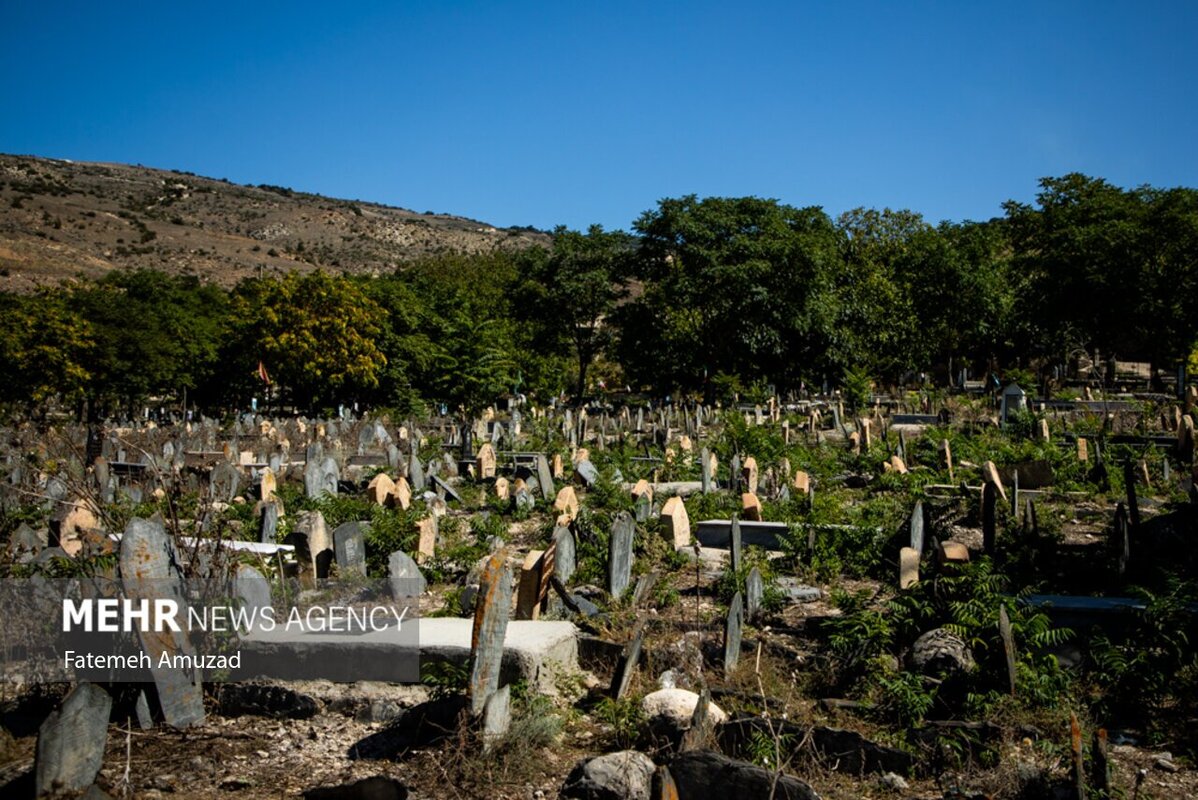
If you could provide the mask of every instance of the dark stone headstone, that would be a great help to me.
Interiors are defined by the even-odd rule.
[[[230,503],[237,495],[241,480],[240,470],[230,464],[222,462],[214,466],[210,474],[210,490],[213,500]]]
[[[614,674],[610,692],[612,699],[619,700],[623,698],[630,685],[632,676],[639,661],[643,644],[643,628],[638,627],[637,632],[625,647],[618,663]]]
[[[749,620],[755,620],[760,613],[764,594],[764,582],[758,567],[753,567],[746,580],[746,613]]]
[[[622,510],[613,522],[610,534],[608,574],[610,595],[614,598],[619,598],[627,588],[630,582],[633,557],[633,542],[635,531],[635,524],[631,516]]]
[[[1012,628],[1005,606],[1000,606],[999,612],[998,625],[1006,663],[1010,692],[1013,697],[1016,693],[1016,678],[1017,680],[1015,646]]]
[[[983,549],[986,555],[992,557],[996,556],[997,546],[996,508],[998,497],[997,487],[990,481],[985,481],[982,490],[982,517]]]
[[[425,490],[426,486],[425,473],[422,465],[414,448],[409,458],[408,471],[408,480],[413,492],[421,492]]]
[[[726,673],[733,671],[739,660],[744,621],[742,596],[738,591],[734,596],[727,615],[724,642],[724,668]]]
[[[555,498],[556,491],[550,466],[547,457],[543,454],[537,454],[536,461],[537,483],[543,500],[551,503]]]
[[[278,503],[274,502],[266,502],[263,506],[262,514],[260,522],[259,539],[260,543],[275,543],[277,538],[278,526],[280,511]]]
[[[364,534],[370,523],[358,522],[346,522],[333,531],[333,541],[336,564],[341,572],[358,574],[362,576],[366,576],[366,556]]]
[[[61,707],[45,719],[38,732],[35,767],[35,794],[39,797],[60,791],[77,792],[84,790],[93,783],[102,765],[106,744],[108,722],[112,707],[112,697],[103,689],[93,684],[84,682],[76,686],[65,698]]]
[[[599,475],[597,468],[588,460],[584,459],[575,465],[575,474],[587,487],[591,487],[597,482]]]
[[[730,535],[730,563],[731,569],[734,574],[738,573],[742,563],[742,539],[740,523],[737,515],[733,515],[731,520]]]

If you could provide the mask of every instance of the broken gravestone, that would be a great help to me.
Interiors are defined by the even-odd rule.
[[[105,690],[91,683],[84,682],[79,684],[67,695],[59,709],[48,716],[39,729],[36,750],[35,775],[35,796],[40,797],[61,791],[81,792],[93,783],[102,765],[106,745],[108,724],[113,699]]]

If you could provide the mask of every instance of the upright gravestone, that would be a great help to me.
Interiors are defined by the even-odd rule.
[[[633,542],[635,530],[635,524],[632,518],[625,510],[618,514],[613,522],[610,535],[608,575],[609,581],[609,593],[614,598],[619,598],[627,588],[630,582],[633,556]]]
[[[571,579],[576,568],[576,543],[573,534],[568,527],[558,526],[554,529],[552,539],[555,550],[554,567],[554,575],[564,586]]]
[[[39,729],[36,748],[34,791],[36,798],[63,792],[81,792],[92,785],[103,763],[112,698],[105,690],[91,683],[84,682],[77,685],[65,698],[61,707],[46,718]]]
[[[995,557],[997,548],[996,508],[998,500],[998,490],[995,484],[989,480],[983,483],[982,496],[982,518],[983,550],[990,557]]]
[[[328,579],[330,565],[334,557],[333,547],[323,515],[320,511],[307,511],[298,515],[289,539],[295,546],[299,557],[309,562],[312,578],[316,580]]]
[[[366,577],[365,531],[369,528],[369,523],[351,521],[343,524],[334,530],[333,535],[334,552],[337,565],[341,574],[354,574]]]
[[[734,495],[739,493],[739,488],[741,484],[742,474],[741,461],[739,453],[734,453],[731,459],[730,466],[729,485],[729,489]]]
[[[264,503],[260,522],[259,539],[260,543],[268,543],[272,544],[276,542],[280,512],[280,507],[278,501],[272,501]]]
[[[214,466],[210,474],[210,489],[211,495],[214,500],[227,503],[232,501],[237,495],[241,478],[239,470],[230,464],[223,462]]]
[[[921,556],[924,550],[925,536],[925,516],[922,501],[917,501],[913,510],[910,520],[910,548]]]
[[[1124,464],[1123,472],[1127,499],[1127,507],[1129,514],[1130,525],[1133,530],[1138,530],[1140,523],[1140,518],[1137,493],[1136,488],[1136,478],[1135,469],[1131,460],[1126,460]]]
[[[1005,606],[1000,605],[999,611],[998,624],[1006,664],[1010,694],[1014,696],[1016,692],[1016,659],[1014,639],[1011,624]]]
[[[415,561],[402,551],[394,551],[390,556],[388,562],[388,579],[393,599],[397,600],[409,597],[417,597],[424,593],[427,585],[426,581]]]
[[[408,480],[412,490],[415,492],[423,492],[426,487],[426,481],[423,467],[414,446],[409,459],[408,470]]]
[[[489,752],[509,731],[512,719],[511,704],[511,685],[506,685],[500,689],[494,692],[486,699],[483,711],[482,729],[483,753]]]
[[[536,458],[536,467],[538,487],[542,500],[551,503],[555,496],[555,489],[552,472],[547,457],[543,454],[538,454]]]
[[[247,564],[239,564],[233,580],[233,596],[239,600],[243,608],[253,612],[260,612],[266,608],[272,607],[272,596],[270,584],[258,570]],[[252,613],[250,618],[256,621],[258,617],[258,613]]]
[[[710,455],[708,450],[705,446],[700,452],[701,484],[701,491],[705,494],[710,493],[713,489],[713,477],[711,470]]]
[[[746,610],[747,618],[751,621],[755,621],[760,613],[764,596],[764,582],[760,571],[755,565],[750,571],[746,581]]]
[[[513,575],[505,554],[501,552],[491,556],[481,575],[479,593],[475,608],[471,645],[472,656],[468,690],[471,710],[475,717],[483,712],[487,699],[498,689],[507,624],[511,608]]]
[[[1127,512],[1123,504],[1119,503],[1116,508],[1114,522],[1114,546],[1116,557],[1117,573],[1121,577],[1125,574],[1130,558],[1130,526]]]
[[[661,517],[666,523],[666,531],[674,548],[689,547],[691,543],[691,532],[689,518],[682,498],[678,496],[673,496],[666,501],[661,510]]]
[[[731,520],[729,545],[730,549],[730,564],[732,572],[738,574],[742,563],[742,534],[739,519],[737,515],[733,515]]]
[[[179,609],[186,608],[185,594],[174,541],[159,522],[134,518],[127,526],[120,545],[120,572],[126,597],[135,603],[144,600],[151,605],[161,599],[174,601]],[[204,719],[203,695],[200,687],[189,673],[162,663],[163,656],[192,655],[193,649],[190,641],[181,631],[157,630],[138,631],[143,651],[150,657],[151,671],[165,722],[180,730]]]
[[[730,673],[737,665],[739,660],[744,621],[743,614],[743,602],[741,594],[737,592],[732,599],[726,619],[726,624],[724,642],[724,667],[725,673]]]

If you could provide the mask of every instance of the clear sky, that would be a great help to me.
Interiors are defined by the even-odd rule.
[[[933,221],[996,217],[1005,199],[1032,201],[1040,178],[1079,171],[1122,185],[1198,186],[1198,2],[975,2],[579,3],[323,2],[0,2],[0,151],[81,160],[128,162],[466,216],[502,225],[626,227],[661,198],[686,194],[773,197],[795,205],[820,205],[833,215],[857,206],[911,208]]]

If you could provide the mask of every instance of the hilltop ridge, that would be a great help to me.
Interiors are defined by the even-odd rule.
[[[386,272],[413,258],[447,252],[475,253],[548,244],[550,236],[530,228],[501,228],[459,216],[414,211],[364,201],[330,198],[277,186],[237,184],[184,172],[112,163],[80,162],[0,154],[0,290],[22,291],[80,276],[95,278],[115,269],[145,267],[173,274],[190,274],[227,286],[251,275],[320,269],[354,273]]]

